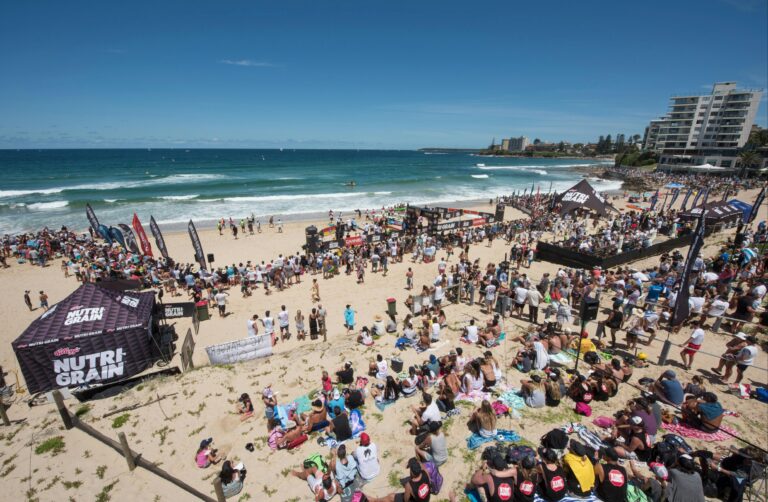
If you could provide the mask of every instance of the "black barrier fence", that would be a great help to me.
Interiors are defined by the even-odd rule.
[[[598,266],[604,269],[614,267],[653,256],[670,251],[676,248],[689,245],[692,240],[692,233],[684,236],[667,240],[642,249],[609,256],[601,256],[583,253],[575,250],[540,241],[537,245],[537,259],[570,267],[586,269],[590,269]]]

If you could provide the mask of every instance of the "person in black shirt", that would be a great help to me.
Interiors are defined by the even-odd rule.
[[[339,383],[346,385],[351,385],[354,381],[354,371],[351,362],[346,362],[343,368],[336,372],[337,378]]]
[[[365,397],[362,391],[358,389],[348,388],[343,391],[344,396],[345,404],[349,409],[356,409],[364,405]]]
[[[610,501],[625,501],[627,494],[627,473],[623,466],[618,465],[618,455],[613,448],[605,448],[602,453],[602,457],[604,464],[599,463],[595,464],[595,469],[597,489],[597,494],[601,500]]]
[[[335,416],[331,421],[326,430],[329,435],[335,436],[335,439],[339,442],[346,441],[352,437],[352,433],[347,412],[341,409],[337,406],[335,406],[333,411]]]

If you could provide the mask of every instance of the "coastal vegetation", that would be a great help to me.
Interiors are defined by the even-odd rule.
[[[652,151],[633,151],[631,152],[625,152],[617,155],[615,162],[616,166],[639,167],[648,166],[656,164],[658,161],[658,154]]]

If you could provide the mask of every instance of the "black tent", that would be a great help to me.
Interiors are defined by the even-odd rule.
[[[556,197],[555,204],[560,204],[560,214],[565,214],[580,209],[585,209],[593,211],[600,215],[606,215],[609,210],[617,210],[605,201],[605,200],[586,180],[582,180],[568,190]]]
[[[62,301],[54,305],[31,324],[12,344],[30,393],[45,392],[56,388],[113,382],[140,373],[152,365],[157,353],[153,350],[152,331],[152,316],[155,303],[154,293],[124,292],[109,290],[89,283],[83,285]]]
[[[744,213],[743,209],[727,201],[713,201],[690,209],[680,214],[680,218],[684,220],[693,220],[699,218],[703,209],[705,212],[705,221],[706,225],[725,224],[730,224],[737,223],[742,218]]]

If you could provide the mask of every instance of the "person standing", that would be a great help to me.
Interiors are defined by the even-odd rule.
[[[320,300],[320,296],[319,285],[317,281],[317,279],[313,279],[313,281],[311,289],[311,299],[313,303],[321,301]]]
[[[693,360],[695,355],[700,349],[703,343],[705,335],[705,331],[700,326],[701,323],[699,319],[695,319],[692,323],[694,329],[688,340],[683,344],[684,348],[680,353],[683,364],[685,370],[691,370]],[[686,355],[687,357],[687,363],[686,360]]]
[[[247,321],[247,331],[248,337],[254,337],[258,336],[258,327],[257,323],[260,317],[256,314],[254,314],[251,319]]]
[[[274,319],[270,315],[270,311],[266,311],[263,319],[260,320],[265,329],[265,334],[269,336],[272,342],[273,346],[277,344],[278,340],[274,333]]]
[[[754,359],[757,357],[758,353],[756,345],[758,339],[752,335],[747,337],[747,345],[744,347],[736,354],[735,359],[737,371],[737,375],[734,384],[740,384],[744,374],[748,367],[754,364]],[[727,366],[725,376],[722,378],[726,381],[731,377],[732,366]]]
[[[344,313],[345,327],[347,330],[347,335],[349,335],[350,331],[353,331],[355,327],[355,315],[356,311],[351,308],[351,305],[347,304]]]
[[[317,309],[317,319],[318,327],[320,334],[322,334],[324,343],[327,340],[327,332],[326,319],[327,313],[325,308],[319,303]]]
[[[48,296],[42,289],[39,293],[39,297],[40,307],[46,311],[49,309],[48,298]]]
[[[30,296],[30,292],[29,290],[25,290],[24,297],[24,301],[30,311],[34,310]]]
[[[536,288],[532,287],[527,290],[527,301],[529,308],[529,322],[534,324],[538,324],[538,309],[540,302],[542,298],[541,294]]]
[[[280,330],[281,340],[286,340],[290,338],[290,321],[289,314],[286,309],[286,305],[282,305],[281,310],[278,314],[278,322]]]
[[[406,289],[409,290],[413,289],[413,272],[411,268],[409,267],[407,272],[406,273]]]
[[[226,315],[226,307],[228,294],[222,290],[220,290],[215,294],[214,298],[216,302],[218,308],[219,316],[224,318]],[[238,227],[233,227],[236,228]]]

